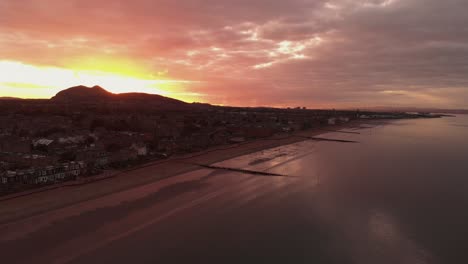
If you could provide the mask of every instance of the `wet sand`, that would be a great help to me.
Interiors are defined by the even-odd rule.
[[[125,190],[177,175],[192,171],[201,168],[192,164],[211,164],[236,157],[280,146],[307,140],[307,137],[312,137],[335,130],[356,128],[360,126],[361,122],[351,122],[351,123],[339,126],[331,126],[318,129],[313,129],[302,131],[289,135],[276,135],[269,138],[250,141],[240,144],[223,146],[211,148],[202,152],[171,158],[167,160],[153,162],[131,169],[117,173],[112,177],[87,184],[81,185],[64,186],[56,189],[30,194],[12,199],[0,200],[0,224],[9,222],[63,207]],[[9,198],[8,196],[1,199]]]

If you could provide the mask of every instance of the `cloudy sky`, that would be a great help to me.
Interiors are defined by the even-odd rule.
[[[49,97],[61,89],[80,84],[92,85],[98,84],[114,92],[138,91],[158,93],[186,100],[228,105],[253,105],[326,107],[406,106],[468,108],[468,1],[464,0],[208,0],[66,0],[0,0],[0,96]]]

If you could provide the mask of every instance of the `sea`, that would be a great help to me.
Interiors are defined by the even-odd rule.
[[[335,235],[327,248],[340,254],[346,251],[346,260],[352,259],[356,263],[468,263],[468,178],[468,115],[430,119],[376,120],[355,125],[336,132],[328,132],[319,137],[355,141],[351,143],[306,141],[260,152],[222,162],[217,165],[270,172],[298,179],[289,192],[297,204],[301,198],[303,203],[314,203],[315,212]],[[278,195],[286,193],[288,184],[280,185],[287,180],[278,180]],[[314,191],[314,196],[303,195]]]

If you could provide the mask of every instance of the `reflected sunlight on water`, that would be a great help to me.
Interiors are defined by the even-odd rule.
[[[449,263],[468,241],[464,234],[468,233],[468,227],[457,223],[468,223],[468,215],[462,207],[468,204],[467,186],[468,158],[468,116],[458,116],[453,118],[432,119],[400,120],[363,125],[359,130],[361,134],[326,133],[324,137],[359,141],[359,144],[347,144],[332,142],[321,142],[307,141],[263,151],[222,162],[219,165],[300,176],[300,180],[294,181],[286,180],[287,184],[296,186],[296,192],[318,192],[315,202],[319,213],[336,231],[336,244],[350,243],[346,247],[359,263]],[[272,184],[280,184],[283,179],[276,179]],[[308,200],[303,203],[313,203]]]

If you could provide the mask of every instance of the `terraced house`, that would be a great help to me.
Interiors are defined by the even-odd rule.
[[[29,187],[36,187],[42,185],[57,183],[68,180],[72,180],[86,173],[86,166],[84,162],[68,162],[70,163],[65,163],[55,166],[49,166],[41,168],[34,168],[22,170],[10,171],[5,171],[0,174],[0,183],[1,185],[0,192],[4,193],[13,191],[17,189],[26,189]]]

